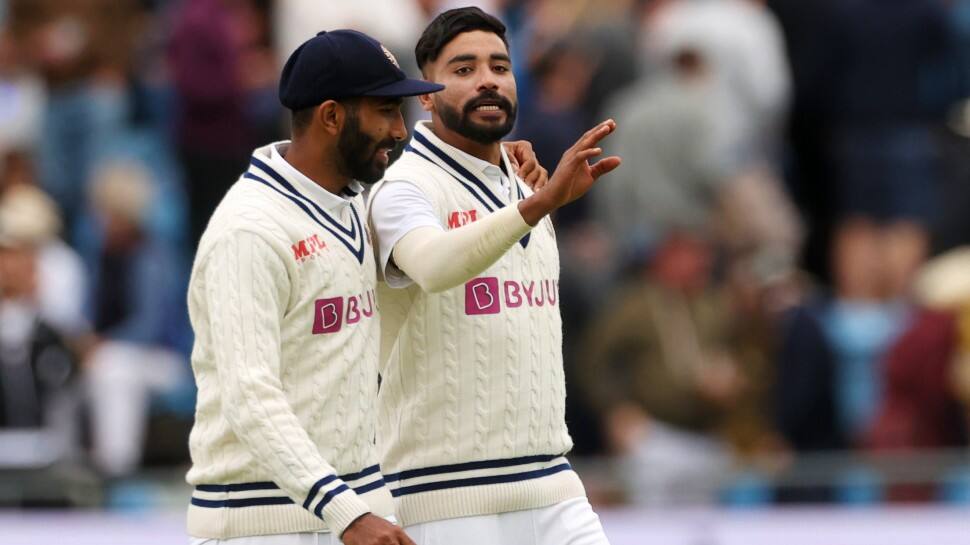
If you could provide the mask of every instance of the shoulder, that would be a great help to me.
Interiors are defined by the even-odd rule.
[[[387,169],[384,180],[403,180],[410,181],[417,184],[422,184],[437,177],[441,172],[439,167],[425,159],[413,151],[405,151],[398,160]]]
[[[265,191],[251,184],[237,183],[230,190],[213,214],[198,246],[196,260],[198,264],[214,251],[232,244],[248,243],[249,251],[262,252],[269,252],[285,255],[290,245],[284,223],[287,213]]]

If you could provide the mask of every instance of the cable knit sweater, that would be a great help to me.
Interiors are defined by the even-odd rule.
[[[497,513],[543,507],[586,494],[581,483],[564,456],[573,446],[564,420],[565,388],[562,361],[562,328],[558,302],[559,259],[552,223],[547,217],[493,265],[463,285],[440,293],[425,293],[416,284],[404,289],[392,289],[382,282],[378,288],[382,317],[382,385],[379,397],[378,436],[385,476],[395,498],[398,516],[405,525],[441,519]],[[530,192],[518,179],[514,198],[495,194],[464,158],[419,122],[405,154],[387,171],[386,180],[409,180],[427,195],[443,226],[454,228],[510,205]]]
[[[196,342],[191,359],[198,386],[196,421],[189,440],[193,465],[186,478],[195,488],[187,516],[190,536],[222,539],[254,535],[327,530],[340,533],[356,518],[368,512],[390,517],[394,503],[381,475],[374,441],[379,329],[375,296],[375,265],[362,214],[361,199],[351,191],[341,197],[328,193],[294,169],[279,155],[286,142],[255,150],[250,166],[216,210],[198,248],[189,291],[189,306]]]

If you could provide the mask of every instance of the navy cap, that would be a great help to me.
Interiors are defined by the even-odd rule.
[[[305,42],[290,56],[283,69],[279,87],[279,97],[282,105],[292,110],[299,110],[318,105],[327,100],[364,96],[391,97],[405,97],[441,91],[445,86],[421,80],[407,78],[392,54],[376,40],[365,34],[354,30],[341,29],[328,32],[324,31]]]

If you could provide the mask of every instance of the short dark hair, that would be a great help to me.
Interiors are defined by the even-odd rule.
[[[507,48],[506,27],[499,19],[486,13],[477,7],[464,7],[446,11],[438,15],[423,32],[415,48],[415,55],[418,66],[422,71],[427,63],[435,61],[443,48],[461,33],[479,30],[493,33],[500,37]]]
[[[291,110],[291,126],[293,134],[302,134],[311,123],[316,110],[321,104],[317,104],[309,107],[296,110]],[[348,97],[336,100],[347,108],[351,115],[354,116],[358,110],[360,102],[360,97]]]
[[[302,134],[310,124],[315,110],[316,110],[317,106],[309,107],[297,110],[291,110],[291,126],[294,134]]]

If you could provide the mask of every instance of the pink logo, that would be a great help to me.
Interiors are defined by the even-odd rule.
[[[343,298],[338,297],[336,298],[320,299],[315,302],[315,314],[312,334],[324,334],[337,332],[341,329],[344,303]]]
[[[473,279],[466,283],[465,288],[465,311],[467,315],[496,314],[500,312],[500,306],[498,280],[496,277],[482,277]]]

